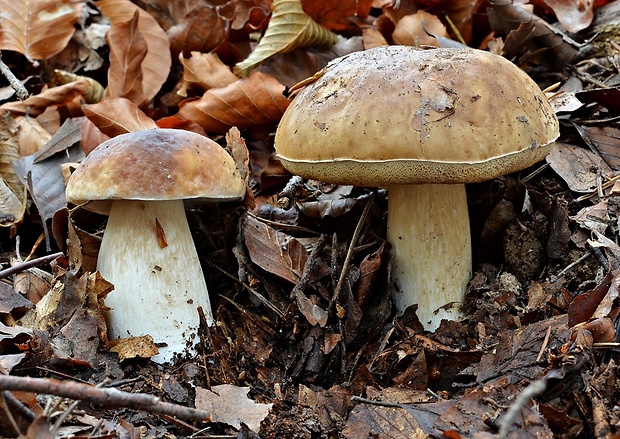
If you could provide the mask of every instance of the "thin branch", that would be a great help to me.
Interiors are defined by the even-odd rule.
[[[19,273],[33,267],[46,264],[51,262],[59,257],[65,255],[61,252],[48,255],[38,258],[29,260],[18,264],[1,271],[0,272],[0,279],[7,277],[11,275]]]
[[[211,413],[201,410],[161,401],[158,397],[152,395],[140,393],[130,393],[110,388],[99,388],[89,385],[75,382],[44,378],[21,377],[0,375],[0,390],[16,390],[48,394],[85,402],[106,408],[127,408],[157,414],[167,415],[189,420],[211,422]]]
[[[1,53],[0,54],[0,71],[5,77],[9,82],[11,86],[15,91],[18,98],[22,101],[26,100],[29,96],[28,92],[24,86],[20,81],[13,73],[10,69],[2,60]]]
[[[544,393],[547,387],[547,383],[546,380],[537,380],[530,383],[518,396],[506,413],[502,419],[499,431],[499,438],[503,439],[507,438],[511,427],[521,411],[527,404],[530,400]]]
[[[341,272],[338,282],[335,288],[333,296],[330,302],[330,308],[334,305],[338,298],[344,281],[348,272],[349,266],[353,255],[353,251],[355,247],[363,226],[370,210],[370,208],[374,199],[375,193],[373,192],[370,196],[359,220],[350,243],[349,247]]]

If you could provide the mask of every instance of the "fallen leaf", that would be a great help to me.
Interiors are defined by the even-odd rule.
[[[313,18],[317,23],[331,30],[338,31],[344,31],[348,29],[355,28],[351,18],[358,17],[362,19],[367,17],[372,6],[372,0],[334,0],[312,1],[307,0],[302,2],[305,12]]]
[[[223,63],[216,54],[210,53],[203,53],[192,51],[190,58],[185,59],[181,53],[179,59],[183,68],[183,75],[181,81],[181,87],[177,92],[180,96],[187,97],[187,90],[196,90],[206,91],[212,88],[220,88],[225,87],[239,79],[236,75],[231,72],[230,68]]]
[[[208,53],[214,51],[222,42],[226,40],[227,32],[227,23],[220,15],[214,6],[203,4],[193,9],[181,20],[167,30],[167,34],[170,41],[172,56],[176,58],[184,53],[187,54],[193,51]]]
[[[28,114],[34,117],[38,116],[51,107],[67,105],[71,103],[77,98],[84,96],[90,90],[91,86],[89,82],[85,80],[80,80],[71,83],[47,89],[36,95],[31,96],[24,101],[9,102],[0,106],[0,114],[4,114],[7,112],[11,112],[15,114]]]
[[[112,24],[106,36],[106,40],[110,49],[110,66],[108,70],[108,82],[105,92],[105,97],[123,97],[135,103],[138,107],[146,105],[150,99],[144,94],[143,87],[142,63],[147,55],[147,42],[138,27],[139,13],[136,9],[131,20],[124,22],[117,22]]]
[[[84,3],[67,0],[0,0],[0,50],[13,50],[21,53],[31,61],[48,59],[64,49],[75,31],[74,25],[77,21]]]
[[[425,46],[434,46],[439,47],[440,45],[436,37],[441,37],[448,38],[448,34],[446,28],[436,16],[422,10],[418,10],[416,14],[407,15],[398,21],[392,35],[393,40],[395,44],[408,45],[416,47]]]
[[[147,46],[147,52],[141,64],[143,93],[146,101],[150,101],[157,93],[167,78],[172,64],[170,50],[170,44],[166,34],[157,22],[151,15],[128,0],[100,0],[95,3],[105,16],[109,18],[112,24],[130,21],[136,11],[139,13],[138,28],[139,32],[143,35]]]
[[[51,138],[51,134],[43,127],[37,119],[33,118],[28,115],[18,116],[14,119],[19,126],[18,142],[19,144],[19,152],[20,156],[26,156],[37,152]]]
[[[117,353],[121,362],[122,362],[128,359],[139,358],[149,358],[156,355],[160,352],[155,344],[154,344],[152,336],[148,335],[127,338],[115,340],[109,340],[108,343],[110,347],[109,350]]]
[[[554,12],[561,25],[567,30],[572,33],[576,33],[588,27],[592,22],[594,15],[594,0],[543,0]]]
[[[196,387],[196,392],[195,405],[197,409],[205,410],[211,414],[211,422],[221,422],[232,426],[237,429],[241,428],[241,423],[246,424],[252,431],[259,432],[261,421],[268,415],[273,404],[260,404],[247,397],[250,388],[224,384],[222,385],[214,386],[209,390],[200,387]]]
[[[561,142],[555,142],[546,160],[554,171],[563,179],[572,191],[580,193],[585,193],[594,191],[597,187],[597,179],[599,172],[603,175],[611,175],[613,172],[609,166],[604,162],[602,158],[587,149]]]
[[[196,122],[208,132],[226,133],[233,125],[241,129],[278,122],[290,102],[283,94],[284,86],[271,76],[260,72],[253,72],[249,77],[238,80],[226,87],[208,90],[201,98],[193,100],[185,100],[179,106],[178,117]]]
[[[111,138],[121,134],[138,131],[158,128],[158,125],[138,107],[135,103],[124,97],[106,97],[97,104],[83,105],[84,115],[102,132]],[[97,145],[101,143],[101,139],[96,139]]]
[[[31,301],[27,300],[12,287],[5,283],[0,283],[0,314],[11,314],[16,319],[22,316],[27,310],[32,308],[34,305]]]
[[[251,70],[264,60],[276,54],[289,52],[297,48],[312,46],[320,48],[330,46],[336,43],[337,37],[331,31],[315,22],[302,8],[301,0],[274,0],[272,4],[272,15],[267,29],[256,47],[247,59],[235,65],[234,72],[240,76],[247,76]]]
[[[299,281],[308,257],[308,252],[301,242],[289,235],[274,229],[270,226],[246,214],[243,219],[242,229],[245,242],[251,261],[266,271],[271,273],[294,284]]]

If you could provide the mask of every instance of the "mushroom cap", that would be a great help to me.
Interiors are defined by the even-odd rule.
[[[71,176],[67,184],[66,193],[67,200],[75,204],[79,204],[90,201],[122,199],[131,200],[150,200],[199,199],[213,201],[242,200],[246,190],[246,184],[232,157],[217,143],[206,137],[189,131],[172,129],[154,129],[119,135],[100,144],[89,154]],[[108,203],[99,203],[99,207],[93,210],[104,211],[109,210]]]
[[[387,186],[396,184],[463,183],[483,181],[525,168],[544,158],[559,135],[559,123],[551,106],[537,84],[523,71],[503,57],[475,49],[447,49],[419,50],[406,46],[383,46],[350,54],[334,60],[308,85],[299,92],[281,119],[275,137],[276,152],[285,167],[294,174],[333,183],[366,186]]]

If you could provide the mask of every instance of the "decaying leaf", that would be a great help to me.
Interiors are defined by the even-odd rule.
[[[243,220],[243,231],[245,243],[252,261],[261,268],[273,274],[294,284],[299,281],[308,257],[308,252],[302,243],[291,236],[277,230],[247,214]]]
[[[158,128],[157,124],[141,110],[138,107],[135,103],[126,98],[120,97],[106,97],[97,104],[87,105],[83,106],[85,116],[102,132],[111,137],[131,132]]]
[[[166,34],[157,22],[151,15],[128,0],[103,0],[96,2],[97,7],[109,18],[112,24],[130,21],[136,11],[139,13],[138,26],[139,32],[144,35],[147,47],[147,52],[140,66],[143,78],[142,83],[142,90],[146,101],[150,101],[157,93],[167,78],[170,70],[171,64],[170,44]]]
[[[48,59],[63,50],[75,31],[74,25],[77,21],[83,4],[69,0],[46,0],[42,1],[20,0],[1,0],[0,5],[0,50],[13,50],[21,53],[31,61]]]
[[[39,161],[42,151],[22,158],[13,165],[22,183],[27,186],[32,197],[44,222],[44,228],[47,238],[47,227],[45,222],[53,217],[56,211],[66,206],[65,183],[61,167],[62,163],[79,161],[85,156],[78,142],[71,145],[64,143],[64,147],[56,152],[52,146],[71,137],[63,130],[59,130],[50,140],[48,144],[54,153],[46,158]],[[75,130],[79,133],[79,125],[69,119],[65,126],[73,125]]]
[[[276,123],[281,117],[290,102],[283,95],[284,86],[271,76],[258,71],[252,73],[249,77],[236,81],[223,88],[209,89],[200,99],[183,101],[179,106],[178,116],[183,119],[194,121],[204,128],[208,132],[226,133],[233,125],[241,129],[255,126]]]
[[[597,176],[599,172],[605,175],[611,175],[613,171],[610,168],[599,156],[588,150],[573,145],[560,142],[556,142],[546,159],[555,172],[563,179],[572,191],[583,193],[596,190],[597,184]]]
[[[196,387],[196,408],[204,410],[211,413],[211,422],[221,422],[232,426],[238,429],[241,428],[241,423],[245,424],[253,431],[259,431],[261,422],[268,414],[273,404],[260,404],[248,398],[249,387],[241,387],[226,384],[222,385],[214,386],[209,390],[200,387]]]
[[[159,353],[157,346],[154,344],[152,336],[148,335],[138,337],[133,337],[115,340],[111,340],[108,342],[110,347],[109,350],[117,353],[121,362],[122,362],[128,359],[137,358],[151,358]]]
[[[296,48],[309,46],[322,47],[328,47],[336,43],[337,39],[336,35],[324,27],[316,23],[303,9],[300,0],[274,0],[272,4],[272,15],[267,29],[257,46],[247,59],[235,65],[235,73],[241,76],[247,76],[250,71],[262,61],[278,53],[290,52]]]

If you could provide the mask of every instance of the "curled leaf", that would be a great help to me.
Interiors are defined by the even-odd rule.
[[[200,89],[203,91],[213,88],[217,88],[224,87],[236,81],[239,78],[231,72],[229,67],[224,64],[215,53],[202,53],[193,51],[188,59],[184,58],[181,53],[179,57],[180,62],[184,69],[181,81],[181,87],[176,93],[181,96],[187,97],[187,89]]]
[[[253,73],[248,77],[237,81],[223,88],[210,89],[198,100],[187,100],[181,103],[178,117],[196,122],[208,132],[226,133],[233,125],[241,129],[278,122],[289,104],[289,100],[282,95],[284,87],[280,82],[270,75],[258,71]]]
[[[273,12],[268,27],[258,45],[248,58],[235,66],[235,73],[241,76],[245,76],[262,61],[276,54],[289,52],[297,48],[310,46],[323,47],[329,47],[337,42],[337,36],[326,28],[315,22],[309,15],[305,13],[299,0],[274,0],[272,7]]]
[[[54,83],[58,85],[66,84],[80,80],[85,80],[90,83],[91,87],[84,96],[84,98],[88,104],[93,104],[99,102],[103,98],[104,92],[104,88],[99,82],[92,78],[56,69],[54,72]]]
[[[154,18],[144,10],[127,0],[100,0],[95,5],[109,18],[112,24],[130,21],[137,10],[139,15],[138,28],[146,40],[147,52],[141,64],[142,77],[142,90],[147,101],[153,98],[166,80],[170,71],[171,64],[170,43],[166,34]]]

